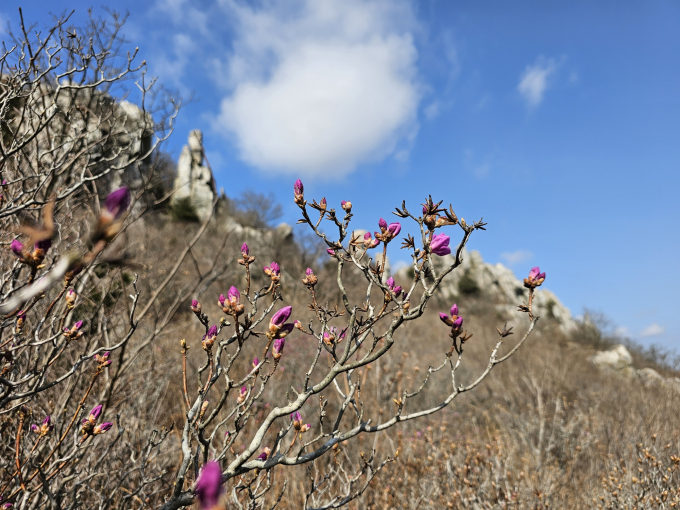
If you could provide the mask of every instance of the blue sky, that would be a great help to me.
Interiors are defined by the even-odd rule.
[[[428,194],[451,203],[460,217],[487,220],[489,230],[473,237],[469,247],[480,250],[486,261],[505,263],[522,277],[533,264],[548,272],[546,284],[577,316],[586,308],[605,313],[623,333],[645,344],[656,343],[679,350],[680,211],[680,3],[673,1],[637,2],[545,2],[305,0],[246,2],[236,0],[135,2],[124,0],[107,5],[130,14],[125,34],[162,82],[194,100],[183,109],[167,149],[177,156],[190,129],[201,129],[217,181],[233,197],[246,188],[274,194],[284,207],[285,220],[293,224],[298,217],[292,199],[292,182],[301,175],[309,197],[325,197],[333,205],[350,198],[354,206],[356,228],[371,228],[405,198],[413,209]],[[0,17],[16,26],[18,5],[22,5],[26,19],[45,23],[53,14],[76,8],[76,21],[84,18],[89,2],[5,0],[0,6]],[[397,262],[402,256],[396,249],[389,256]]]

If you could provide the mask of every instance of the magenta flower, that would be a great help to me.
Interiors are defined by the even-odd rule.
[[[386,284],[394,294],[398,298],[402,291],[402,286],[396,286],[394,280],[391,276],[386,282]]]
[[[102,408],[102,405],[98,405],[92,409],[89,416],[89,420],[92,421],[96,421],[99,416],[100,416]]]
[[[285,322],[289,319],[292,312],[292,306],[288,306],[282,308],[275,313],[270,320],[270,329],[273,327],[277,329],[284,325]]]
[[[194,491],[198,499],[201,510],[209,510],[216,506],[223,491],[222,484],[222,475],[219,463],[215,461],[210,461],[203,466],[200,472]]]
[[[245,400],[247,396],[248,392],[248,388],[246,386],[242,386],[239,392],[239,394],[237,398],[237,404],[242,404]]]
[[[229,300],[232,305],[238,304],[240,300],[240,293],[236,287],[235,286],[231,286],[228,292],[228,298]]]
[[[280,267],[276,262],[272,262],[269,266],[265,266],[263,269],[266,274],[270,276],[279,276],[280,274]]]
[[[112,215],[114,219],[118,219],[128,209],[130,202],[130,193],[127,187],[123,187],[109,194],[106,199],[105,204],[107,210]]]
[[[528,288],[534,288],[540,286],[546,278],[546,272],[541,273],[539,267],[533,267],[530,272],[528,278],[524,278],[524,286]]]
[[[342,209],[349,213],[351,211],[352,207],[352,203],[349,201],[347,201],[343,200],[342,202],[341,200],[341,205]]]
[[[107,432],[113,425],[114,424],[110,422],[106,422],[101,424],[94,427],[93,434],[101,434]]]
[[[440,320],[452,328],[452,331],[459,330],[462,326],[463,322],[463,318],[458,315],[458,308],[455,303],[450,310],[450,316],[444,313],[439,313]]]
[[[226,299],[224,295],[222,294],[221,293],[218,299],[218,304],[222,307],[226,306],[225,305]]]
[[[303,420],[299,411],[295,411],[295,412],[291,414],[291,420],[295,422],[300,422]]]
[[[274,341],[273,351],[273,356],[275,360],[277,360],[281,357],[282,353],[285,343],[285,338],[279,338]]]
[[[81,321],[77,321],[74,326],[74,328],[76,331],[80,329],[82,327],[83,323],[82,319]]]
[[[379,226],[382,232],[384,232],[387,230],[388,226],[387,221],[382,218],[380,218],[379,221]]]
[[[442,233],[440,234],[434,235],[430,244],[430,248],[433,253],[439,256],[447,255],[451,253],[451,250],[449,246],[450,237]]]
[[[266,460],[268,459],[270,452],[271,454],[271,449],[267,447],[265,447],[262,452],[257,458],[257,460],[267,461]]]
[[[19,258],[23,258],[23,254],[24,246],[18,239],[14,239],[11,243],[10,247],[12,252]]]
[[[309,276],[314,275],[313,270],[311,268],[307,268],[305,272],[306,275]]]
[[[191,302],[191,307],[192,311],[196,314],[200,314],[202,308],[199,302],[195,299],[194,298]]]
[[[298,196],[302,197],[304,193],[304,187],[302,181],[299,179],[297,179],[294,184],[294,193],[296,197]]]
[[[204,335],[203,339],[207,338],[206,337],[211,338],[217,337],[218,329],[217,325],[214,325],[209,328],[207,335]]]
[[[259,365],[259,361],[257,357],[255,358],[254,359],[252,363],[253,368],[255,368]]]
[[[335,251],[332,249],[331,248],[327,248],[326,250],[329,255],[333,256],[335,255]]]
[[[387,228],[387,230],[390,234],[392,237],[396,237],[400,232],[401,231],[401,227],[400,223],[396,222],[395,223],[391,223]]]
[[[103,367],[107,367],[112,364],[112,360],[110,358],[109,360],[110,354],[109,350],[102,355],[96,354],[95,357],[95,361],[100,365]]]
[[[247,257],[249,254],[249,248],[247,244],[245,243],[244,242],[241,248],[241,252],[244,257]]]
[[[366,232],[364,235],[364,240],[363,242],[366,249],[371,249],[376,247],[380,244],[380,240],[376,238],[377,239],[372,239],[370,232]]]

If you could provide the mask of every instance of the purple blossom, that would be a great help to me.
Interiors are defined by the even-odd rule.
[[[381,230],[381,231],[385,232],[383,231],[387,230],[388,226],[387,221],[382,218],[380,218],[378,223]]]
[[[130,193],[127,187],[123,187],[109,194],[106,199],[105,204],[106,208],[113,217],[117,220],[126,211],[130,203]]]
[[[457,304],[453,304],[450,310],[450,314],[451,316],[458,315],[458,309]]]
[[[392,235],[390,236],[395,237],[400,233],[401,229],[401,224],[397,222],[393,223],[392,223],[387,227],[387,231]]]
[[[32,423],[30,427],[33,432],[38,433],[39,433],[39,427],[37,425],[33,424]]]
[[[279,328],[289,319],[292,312],[292,306],[288,306],[282,308],[275,313],[272,317],[270,321],[270,326],[275,326],[273,327]]]
[[[74,324],[73,329],[76,331],[80,330],[83,324],[83,323],[82,319],[81,321],[78,321]]]
[[[258,460],[266,461],[268,457],[270,452],[269,448],[265,448],[261,454],[257,457],[257,461]]]
[[[463,322],[463,318],[464,317],[460,316],[456,318],[456,319],[453,323],[453,328],[456,329],[460,329],[462,326]]]
[[[100,416],[102,408],[102,405],[98,405],[92,409],[89,416],[90,421],[94,421],[95,420]]]
[[[191,308],[194,313],[199,314],[201,313],[201,306],[199,302],[195,299],[194,298],[191,302]]]
[[[222,294],[221,293],[218,299],[218,302],[221,307],[224,307],[225,305],[226,299],[224,295]]]
[[[335,255],[335,251],[332,249],[331,248],[327,248],[326,250],[329,255],[333,256]]]
[[[204,465],[200,472],[194,491],[198,499],[201,510],[208,510],[216,506],[222,493],[222,476],[220,464],[215,461],[210,461]]]
[[[242,244],[241,251],[242,255],[247,256],[249,255],[249,248],[247,244],[245,243]]]
[[[255,368],[259,365],[259,361],[257,357],[255,357],[252,363],[253,368]]]
[[[113,425],[113,423],[109,422],[105,422],[95,427],[93,432],[96,434],[104,433],[108,431]]]
[[[305,272],[306,275],[308,276],[312,276],[314,274],[312,269],[311,268],[307,268]]]
[[[208,332],[207,335],[209,337],[216,337],[218,332],[218,328],[217,325],[214,325],[210,327]]]
[[[233,304],[238,304],[240,299],[240,293],[236,287],[235,286],[231,286],[228,292],[228,297],[229,301]]]
[[[23,257],[23,254],[24,246],[18,239],[14,239],[11,244],[11,249],[14,254],[18,257]]]
[[[450,237],[442,233],[440,234],[434,235],[430,244],[430,248],[433,253],[439,256],[447,255],[451,253],[451,250],[449,246]]]
[[[393,278],[391,276],[386,282],[386,284],[395,295],[398,298],[402,291],[402,286],[395,286],[395,282]]]
[[[278,331],[277,330],[277,335],[280,339],[288,335],[294,329],[295,325],[294,323],[287,323],[283,325],[282,325]]]
[[[242,386],[240,390],[240,395],[238,396],[245,398],[248,392],[248,390],[246,386]]]
[[[446,313],[440,312],[439,314],[440,320],[448,324],[450,322],[450,318],[449,317]]]
[[[304,187],[302,181],[299,179],[297,179],[294,184],[294,194],[297,196],[302,196],[304,193]]]
[[[274,358],[277,359],[282,355],[282,353],[285,343],[285,338],[279,338],[274,341],[273,352]]]
[[[43,426],[47,426],[51,431],[54,426],[55,425],[51,424],[51,417],[48,415],[43,419],[42,424]]]
[[[326,209],[327,206],[327,202],[325,197],[323,197],[319,204],[322,209]]]
[[[530,272],[529,275],[529,280],[533,281],[543,279],[547,276],[545,272],[541,273],[539,267],[533,267]]]
[[[300,422],[303,420],[299,411],[295,411],[295,412],[291,414],[291,420],[295,422],[295,421]]]
[[[264,268],[264,272],[269,275],[272,276],[279,276],[280,274],[280,267],[276,262],[272,262],[269,266],[265,266]]]

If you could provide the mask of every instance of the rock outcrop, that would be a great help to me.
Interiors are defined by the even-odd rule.
[[[512,270],[499,263],[494,265],[484,262],[481,255],[478,251],[470,251],[464,250],[463,255],[463,264],[447,276],[442,285],[441,289],[443,297],[453,301],[465,295],[484,295],[494,301],[497,311],[502,315],[507,315],[509,320],[516,315],[517,307],[526,297],[527,292],[521,280],[516,277]],[[540,316],[554,319],[566,334],[571,331],[577,326],[570,312],[551,291],[543,289],[537,289],[533,303],[536,312]],[[446,267],[454,262],[453,254],[442,257],[436,257],[437,267]],[[412,276],[412,267],[403,267],[396,274],[401,277],[409,280]]]
[[[650,367],[639,369],[634,368],[632,355],[624,345],[619,344],[609,350],[598,352],[589,358],[592,364],[602,371],[616,373],[628,378],[637,378],[641,384],[647,387],[657,385],[667,387],[680,392],[680,378],[666,378]]]
[[[188,145],[184,146],[180,155],[177,167],[177,174],[174,185],[174,191],[171,203],[174,207],[190,207],[198,219],[203,221],[211,215],[212,205],[216,195],[215,183],[211,169],[205,163],[205,153],[203,145],[203,136],[201,130],[192,130],[188,138]]]

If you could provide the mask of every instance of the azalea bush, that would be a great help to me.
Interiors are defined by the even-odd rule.
[[[339,508],[363,495],[380,472],[397,458],[400,449],[365,441],[445,409],[457,396],[476,389],[495,367],[515,354],[537,324],[531,301],[546,275],[534,267],[524,281],[526,295],[518,310],[526,325],[516,342],[508,342],[514,327],[499,324],[493,347],[483,352],[486,367],[471,376],[463,352],[485,350],[465,324],[466,302],[448,303],[437,315],[426,313],[448,275],[459,267],[470,236],[486,226],[482,221],[468,223],[429,196],[413,214],[403,201],[391,223],[378,217],[374,233],[354,228],[351,201],[342,201],[336,209],[324,199],[308,201],[300,179],[293,184],[292,200],[300,208],[300,222],[323,248],[320,256],[296,253],[272,263],[264,233],[254,242],[237,242],[208,219],[202,225],[176,223],[171,230],[189,235],[168,238],[145,259],[136,261],[131,246],[143,246],[152,231],[143,221],[156,204],[158,176],[151,155],[170,132],[179,104],[170,98],[162,102],[133,54],[119,55],[123,19],[114,14],[112,23],[93,18],[85,29],[69,28],[67,16],[42,34],[23,26],[0,59],[0,223],[0,503],[6,508],[181,508],[197,503],[203,508],[254,508],[275,506],[287,496],[288,474],[303,465],[308,476],[294,478],[297,505],[307,508]],[[427,322],[433,334],[447,339],[447,347],[431,365],[408,376],[381,367],[401,335],[416,350],[419,338],[409,338],[408,327],[413,321]],[[387,257],[402,248],[411,256],[411,278],[402,281],[387,273]],[[132,78],[140,106],[134,108],[123,84]],[[196,248],[201,240],[213,244],[200,256]]]

